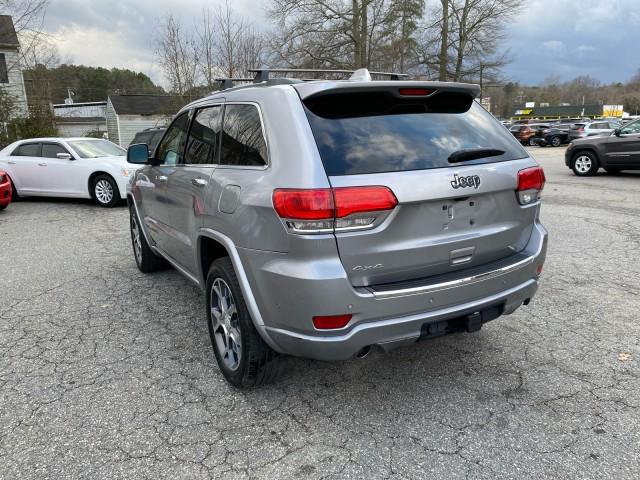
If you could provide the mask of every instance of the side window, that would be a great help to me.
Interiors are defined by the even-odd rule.
[[[42,157],[47,158],[57,158],[57,153],[61,153],[70,154],[65,148],[58,144],[46,144],[46,143],[42,145]]]
[[[624,127],[621,132],[623,134],[635,134],[640,133],[640,121],[639,121],[628,124]]]
[[[184,147],[187,135],[189,119],[187,111],[173,121],[156,151],[155,157],[161,164],[170,165],[174,165],[183,163],[183,157]]]
[[[0,54],[0,83],[9,83],[8,75],[8,71],[5,54],[1,53]]]
[[[222,107],[218,105],[199,110],[193,120],[187,145],[186,164],[217,164],[217,148],[219,143],[222,115]]]
[[[225,165],[252,166],[263,166],[267,164],[267,149],[262,129],[259,112],[255,105],[243,104],[229,104],[225,106],[224,123],[222,137],[220,164]]]
[[[31,144],[23,144],[16,148],[12,154],[12,156],[38,157],[40,157],[41,148],[41,144],[37,143]]]

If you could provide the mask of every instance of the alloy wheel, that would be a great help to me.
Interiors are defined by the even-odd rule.
[[[586,174],[591,170],[592,166],[592,162],[591,158],[585,155],[581,155],[576,159],[574,164],[576,171],[582,174]]]
[[[211,318],[214,336],[218,352],[222,358],[225,365],[228,369],[233,371],[237,370],[240,364],[242,356],[242,345],[241,334],[237,309],[233,295],[229,286],[222,278],[216,278],[213,282],[210,294]]]
[[[109,204],[112,200],[114,195],[114,191],[113,187],[109,181],[105,179],[102,179],[95,183],[94,192],[96,197],[98,201],[102,204]]]
[[[132,212],[131,217],[131,229],[133,241],[134,253],[139,265],[142,263],[142,251],[141,234],[139,226],[138,226],[136,214]]]

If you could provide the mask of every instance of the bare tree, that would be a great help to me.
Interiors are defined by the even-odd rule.
[[[446,81],[448,76],[448,59],[449,37],[449,8],[450,0],[441,0],[442,9],[441,32],[441,42],[439,58],[439,81]]]
[[[505,27],[508,22],[524,5],[524,0],[451,0],[451,5],[454,37],[451,44],[454,51],[455,65],[453,71],[453,80],[476,79],[484,73],[488,74],[495,73],[508,62],[508,54],[498,51],[497,47],[505,37]]]
[[[399,43],[402,55],[406,55],[408,42],[412,32],[410,21],[415,15],[417,5],[419,11],[424,1],[396,0],[272,0],[269,11],[279,33],[274,43],[274,49],[285,63],[295,66],[306,67],[356,68],[373,66],[380,68],[395,64],[396,60],[388,55],[394,50],[393,43],[398,40],[398,29],[401,37]]]
[[[247,76],[247,70],[261,65],[266,55],[266,46],[263,35],[257,31],[253,24],[234,10],[229,0],[227,0],[217,12],[212,12],[208,9],[204,9],[201,23],[196,26],[197,38],[202,51],[201,66],[202,72],[208,87],[213,87],[215,77],[223,76],[228,77]]]
[[[49,0],[0,0],[0,13],[10,15],[21,44],[21,55],[19,60],[27,68],[33,67],[38,63],[53,65],[59,60],[59,56],[50,36],[43,31],[44,20]],[[9,65],[8,68],[12,68],[16,65]]]
[[[172,91],[181,95],[185,94],[196,86],[199,71],[200,49],[198,43],[195,38],[183,29],[180,23],[172,14],[168,14],[162,22],[160,33],[157,43],[157,56],[168,80]]]

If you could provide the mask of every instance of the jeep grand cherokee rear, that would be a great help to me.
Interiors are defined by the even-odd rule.
[[[478,90],[475,85],[416,82],[319,81],[306,83],[270,84],[228,90],[185,108],[195,124],[178,128],[190,137],[181,141],[169,130],[167,142],[182,146],[187,157],[194,151],[201,152],[207,137],[219,166],[206,172],[194,166],[193,186],[172,193],[172,172],[185,176],[190,168],[157,167],[142,169],[133,187],[132,234],[136,259],[148,249],[168,260],[206,289],[209,322],[215,354],[226,379],[239,386],[255,385],[271,377],[280,353],[334,361],[365,355],[373,346],[387,350],[424,338],[460,331],[476,331],[485,323],[529,303],[536,291],[546,252],[546,232],[539,221],[540,195],[545,183],[543,171],[506,130],[474,100]],[[177,223],[194,214],[199,231],[183,231],[148,217],[134,189],[148,185],[155,169],[168,180],[164,187]],[[190,245],[199,273],[175,259],[182,258],[158,244],[147,246],[146,226],[170,237],[166,244]],[[237,104],[257,114],[240,119]],[[252,155],[251,167],[241,166],[241,155]],[[219,109],[215,116],[205,114],[209,104]],[[226,162],[227,149],[237,149],[232,161]],[[189,190],[193,200],[177,202]],[[209,118],[207,125],[196,124],[200,117]],[[151,188],[148,193],[157,197],[160,192]]]

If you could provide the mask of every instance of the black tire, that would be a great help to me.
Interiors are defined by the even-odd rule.
[[[211,342],[218,365],[225,379],[232,385],[238,388],[247,388],[256,387],[275,380],[280,373],[284,358],[265,343],[256,330],[248,310],[231,260],[227,257],[222,257],[213,262],[208,271],[206,289],[207,320]],[[214,318],[213,302],[217,305],[225,303],[229,308],[223,313],[221,306],[215,307],[221,319]],[[239,346],[230,339],[225,332],[232,332],[233,336],[239,337]],[[224,295],[230,291],[230,296]],[[223,293],[221,297],[217,291]],[[217,290],[214,290],[214,282]],[[232,309],[235,313],[229,313]],[[224,346],[225,351],[221,351]]]
[[[622,170],[620,168],[606,167],[604,169],[607,173],[612,174],[617,174],[621,173]]]
[[[562,143],[562,140],[560,139],[561,138],[556,136],[551,138],[551,146],[556,147],[560,147]]]
[[[14,184],[11,178],[9,177],[12,189],[12,202],[15,201],[20,200],[20,197]]]
[[[8,206],[8,204],[4,204],[6,205],[0,205],[0,211],[1,211],[7,208]]]
[[[596,156],[592,152],[586,151],[580,151],[575,154],[571,163],[571,168],[576,176],[592,176],[596,174],[599,168],[599,162]]]
[[[160,270],[166,267],[165,261],[154,253],[149,246],[142,230],[134,207],[130,205],[130,226],[132,245],[135,261],[140,271],[144,273],[149,273]]]
[[[121,201],[119,189],[114,179],[110,175],[104,174],[100,174],[94,178],[91,184],[91,195],[95,203],[99,206],[109,208],[116,206]]]

